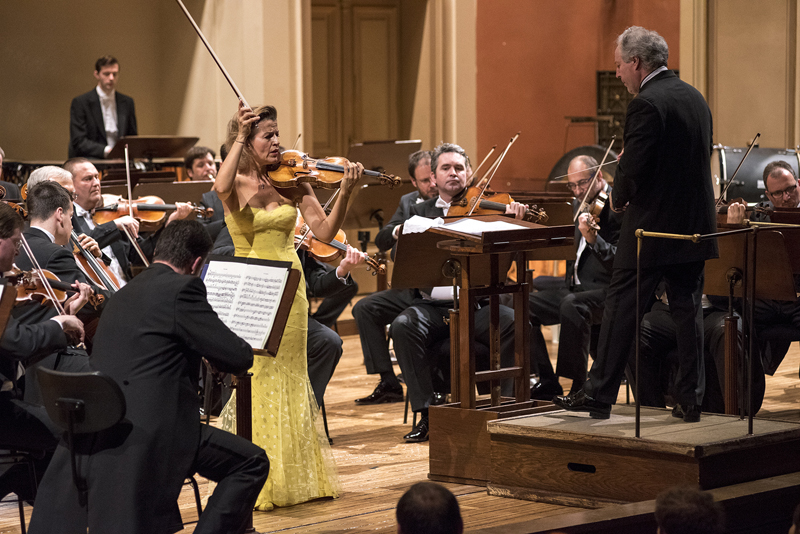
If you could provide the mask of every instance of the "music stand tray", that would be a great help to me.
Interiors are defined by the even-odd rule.
[[[172,158],[183,157],[187,151],[195,145],[200,138],[197,137],[163,136],[127,136],[119,139],[108,155],[108,159],[120,158],[124,158],[124,149],[127,143],[130,159],[144,159],[151,160],[155,158]]]

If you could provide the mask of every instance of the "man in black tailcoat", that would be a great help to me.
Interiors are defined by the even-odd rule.
[[[115,58],[107,55],[96,61],[94,75],[99,82],[94,89],[73,99],[70,108],[70,132],[69,157],[106,158],[118,140],[123,137],[137,135],[137,126],[133,99],[116,91],[119,72],[119,64]]]
[[[143,534],[174,532],[181,529],[176,502],[185,478],[195,473],[218,483],[196,527],[196,533],[241,533],[267,476],[270,465],[263,450],[247,440],[200,422],[197,389],[201,358],[205,358],[220,371],[236,373],[248,370],[254,361],[251,347],[224,325],[208,303],[204,284],[197,276],[212,245],[209,236],[198,221],[180,221],[163,230],[152,265],[113,296],[96,333],[91,365],[114,379],[123,390],[127,406],[126,418],[109,430],[78,438],[79,463],[88,482],[88,505],[80,506],[78,492],[71,477],[69,449],[60,444],[39,490],[29,532],[70,533],[88,531]]]
[[[716,240],[704,240],[699,243],[683,240],[644,238],[641,250],[641,308],[636,307],[637,230],[678,234],[708,234],[717,231],[710,168],[710,156],[712,148],[712,120],[710,111],[702,95],[667,69],[668,47],[661,35],[640,27],[630,27],[618,37],[615,55],[618,75],[630,93],[637,95],[628,106],[624,134],[624,151],[620,158],[611,199],[614,210],[625,210],[612,277],[610,282],[596,358],[583,389],[570,395],[555,397],[554,403],[568,410],[589,412],[593,418],[609,418],[634,341],[637,319],[642,316],[658,283],[664,279],[672,316],[675,321],[680,359],[676,387],[677,404],[672,414],[689,422],[699,421],[704,390],[702,293],[705,260],[719,256]]]

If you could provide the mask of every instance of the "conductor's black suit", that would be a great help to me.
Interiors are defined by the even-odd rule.
[[[70,111],[70,141],[68,153],[70,158],[79,157],[95,158],[100,159],[105,157],[104,152],[107,142],[105,126],[100,99],[96,87],[92,90],[76,97],[72,100]],[[117,117],[117,125],[120,138],[127,136],[137,135],[137,126],[133,98],[115,91],[115,98]]]

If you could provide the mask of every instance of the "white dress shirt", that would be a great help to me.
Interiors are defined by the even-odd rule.
[[[109,93],[105,93],[99,84],[96,88],[97,93],[100,99],[102,113],[106,135],[107,145],[104,150],[104,154],[106,157],[119,139],[118,122],[115,94],[114,90]]]

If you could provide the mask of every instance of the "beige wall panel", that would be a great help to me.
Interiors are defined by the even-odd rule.
[[[338,9],[332,6],[313,6],[312,11],[312,76],[314,147],[313,153],[317,156],[339,154],[337,142],[341,136],[341,46],[340,27],[341,23]]]
[[[710,4],[709,55],[709,98],[714,118],[715,142],[731,146],[744,146],[758,132],[762,133],[760,145],[766,147],[788,147],[793,143],[794,105],[794,39],[793,0],[766,0],[755,2],[748,0],[715,0]]]

